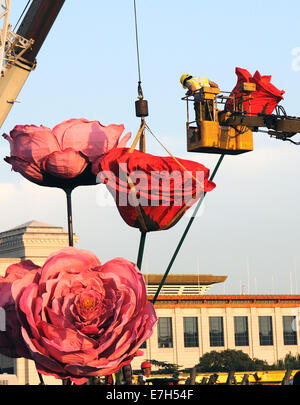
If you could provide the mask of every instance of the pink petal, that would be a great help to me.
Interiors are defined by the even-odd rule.
[[[131,137],[131,132],[128,132],[119,142],[117,146],[119,148],[123,148],[127,147],[127,144],[129,140]]]
[[[95,160],[98,156],[108,152],[112,148],[117,146],[120,137],[124,129],[124,125],[120,125],[112,124],[104,127],[99,121],[90,121],[83,119],[72,119],[59,124],[53,128],[53,132],[61,144],[63,149],[71,148],[81,152],[91,161]]]
[[[12,170],[18,172],[24,177],[30,181],[39,185],[43,183],[43,176],[38,166],[34,163],[26,161],[15,156],[10,156],[12,157],[6,157],[4,160],[8,163],[12,165]]]
[[[98,175],[101,169],[101,162],[102,160],[105,156],[105,154],[103,154],[99,156],[92,162],[92,167],[91,169],[93,174],[96,176]],[[131,132],[130,132],[126,134],[115,147],[120,148],[124,148],[127,146],[127,142],[128,142],[131,136]]]
[[[7,268],[5,273],[6,277],[9,276],[14,278],[12,279],[18,279],[24,276],[28,271],[41,269],[39,268],[41,267],[35,264],[30,260],[23,260],[23,261],[11,265]]]
[[[38,290],[38,286],[35,284],[30,284],[23,290],[22,294],[18,303],[19,310],[23,312],[26,317],[31,332],[33,337],[37,339],[39,338],[39,332],[33,315],[32,308],[32,302],[33,300],[36,296]]]
[[[57,277],[63,270],[65,273],[69,273],[70,277],[74,277],[75,274],[79,273],[84,270],[91,269],[101,265],[100,261],[95,254],[91,252],[84,249],[79,249],[72,247],[68,247],[62,249],[57,252],[51,254],[46,261],[42,269],[41,278],[40,283],[43,283],[52,278]]]
[[[79,175],[84,171],[87,166],[87,160],[77,152],[70,148],[63,151],[58,151],[54,152],[45,158],[42,164],[43,170],[49,174],[58,177],[62,178],[69,179],[73,178]]]
[[[36,163],[38,164],[44,157],[50,154],[55,151],[60,150],[60,147],[56,139],[53,135],[51,129],[43,126],[27,125],[17,125],[10,133],[9,139],[6,134],[4,137],[10,142],[11,150],[11,156],[16,156],[29,162]]]
[[[12,304],[14,303],[11,290],[12,283],[17,280],[22,278],[32,270],[34,274],[40,267],[36,265],[30,260],[24,260],[22,262],[10,265],[6,270],[5,277],[0,276],[0,307],[4,307],[6,305]]]
[[[146,299],[146,289],[144,280],[142,274],[135,264],[123,258],[116,258],[105,263],[101,268],[101,275],[102,277],[106,275],[109,277],[110,272],[114,274],[114,280],[117,284],[119,280],[119,282],[130,288],[135,292],[137,297],[137,301],[143,303]],[[118,283],[117,285],[118,289],[120,286]]]

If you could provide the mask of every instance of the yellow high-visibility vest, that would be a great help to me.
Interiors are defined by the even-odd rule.
[[[209,81],[208,78],[204,77],[192,77],[192,78],[186,81],[185,84],[187,88],[189,88],[189,84],[194,86],[196,90],[198,90],[203,87],[210,87]]]

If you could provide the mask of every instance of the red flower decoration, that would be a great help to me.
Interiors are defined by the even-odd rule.
[[[251,93],[251,97],[252,97],[250,106],[251,114],[256,114],[264,112],[266,114],[271,114],[276,106],[283,98],[284,91],[281,91],[274,86],[271,82],[271,76],[269,75],[262,76],[257,70],[253,76],[245,69],[240,68],[236,68],[237,81],[236,85],[232,91],[230,96],[234,95],[237,102],[241,99],[241,95],[240,88],[241,84],[245,82],[252,83],[256,83],[256,91]],[[229,99],[226,104],[226,108],[229,112],[233,110],[233,100]],[[249,111],[249,101],[248,96],[243,105],[244,111]]]
[[[128,225],[138,228],[143,232],[167,229],[175,225],[184,214],[200,197],[205,192],[211,191],[215,187],[214,183],[208,180],[209,170],[203,164],[187,160],[169,157],[161,157],[138,151],[129,152],[129,148],[119,148],[110,151],[101,161],[99,166],[93,165],[94,172],[99,171],[97,181],[106,185],[114,198],[121,216]]]
[[[44,126],[26,125],[16,125],[9,135],[3,134],[4,138],[10,142],[11,156],[4,159],[11,164],[13,169],[32,182],[40,185],[64,188],[73,188],[77,186],[96,184],[95,176],[91,171],[91,164],[114,147],[125,147],[131,134],[129,133],[119,142],[125,126],[112,124],[104,127],[99,121],[90,121],[83,119],[70,119],[55,126],[52,130]]]

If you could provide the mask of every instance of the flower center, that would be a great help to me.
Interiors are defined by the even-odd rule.
[[[88,310],[95,306],[95,302],[94,298],[90,297],[91,296],[88,296],[84,297],[84,298],[81,303],[85,310]]]

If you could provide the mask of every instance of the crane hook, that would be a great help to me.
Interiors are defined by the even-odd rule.
[[[140,80],[138,83],[138,99],[135,103],[136,116],[139,117],[145,117],[149,115],[148,108],[148,104],[147,100],[144,100],[143,97],[143,93],[142,89],[141,82]]]

